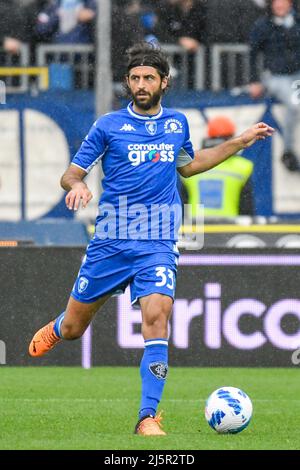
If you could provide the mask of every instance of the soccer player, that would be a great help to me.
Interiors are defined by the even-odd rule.
[[[100,117],[94,124],[61,180],[62,187],[67,191],[66,204],[69,209],[77,211],[81,205],[84,209],[93,196],[83,179],[100,159],[104,170],[103,191],[99,204],[99,213],[96,220],[95,235],[89,244],[65,311],[35,334],[29,346],[30,356],[40,357],[62,340],[74,340],[82,335],[98,310],[113,294],[122,293],[130,284],[132,303],[140,305],[142,316],[142,331],[145,347],[140,366],[141,383],[141,401],[135,433],[142,435],[164,435],[157,410],[163,392],[168,370],[168,321],[170,317],[174,298],[178,253],[176,247],[178,216],[176,209],[181,206],[176,184],[176,170],[185,178],[212,168],[240,150],[251,145],[258,140],[272,135],[273,129],[264,123],[258,123],[241,134],[215,147],[194,152],[190,139],[187,120],[182,113],[161,107],[161,99],[169,84],[169,64],[162,51],[149,44],[142,43],[130,48],[126,80],[132,99],[127,108]]]

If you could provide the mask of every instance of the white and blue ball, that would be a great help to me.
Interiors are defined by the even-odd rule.
[[[253,410],[252,402],[246,393],[239,389],[234,387],[221,387],[212,393],[207,400],[205,410],[205,416],[208,423],[217,433],[238,433],[247,427],[251,419]]]

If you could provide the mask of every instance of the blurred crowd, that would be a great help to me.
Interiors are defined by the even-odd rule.
[[[202,43],[207,47],[215,43],[248,43],[249,35],[255,21],[269,9],[268,0],[112,0],[112,47],[115,82],[120,79],[123,72],[121,66],[124,50],[134,42],[141,39],[162,43],[179,44],[193,55]],[[17,53],[22,42],[30,43],[34,47],[37,43],[72,44],[95,44],[95,28],[97,9],[97,0],[0,0],[0,47],[13,54]],[[295,10],[300,6],[300,0],[294,4]]]
[[[268,12],[270,2],[266,0],[112,0],[112,47],[115,81],[119,81],[122,75],[122,65],[124,51],[134,42],[138,40],[154,41],[160,43],[179,44],[193,55],[202,44],[208,47],[215,43],[249,43],[249,35],[255,21],[262,15]],[[37,43],[70,44],[95,44],[95,28],[97,9],[97,0],[0,0],[0,47],[13,54],[18,53],[22,42],[31,44],[33,49]],[[300,0],[295,0],[294,5],[296,11],[300,6]]]
[[[178,42],[189,50],[194,51],[200,42],[240,42],[247,41],[249,28],[255,19],[266,7],[265,0],[112,0],[114,26],[114,32],[126,42],[140,38],[172,43]],[[10,38],[19,41],[65,43],[92,43],[94,39],[93,30],[96,13],[97,0],[0,0],[0,40]],[[11,42],[6,42],[5,47],[12,51],[16,51],[17,43],[13,46]]]

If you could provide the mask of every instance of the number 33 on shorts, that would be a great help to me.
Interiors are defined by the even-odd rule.
[[[156,276],[160,279],[154,284],[158,287],[166,286],[168,288],[173,291],[174,290],[175,280],[174,272],[169,268],[165,267],[156,267]]]

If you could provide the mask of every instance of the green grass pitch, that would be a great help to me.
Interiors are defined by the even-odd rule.
[[[18,368],[0,367],[0,449],[94,449],[117,450],[139,449],[154,450],[237,449],[300,449],[300,415],[299,370],[274,368],[170,368],[168,379],[160,407],[164,412],[164,426],[167,436],[157,437],[134,436],[133,430],[137,417],[140,384],[138,368],[127,368],[109,367],[86,370],[79,368]],[[209,427],[204,418],[204,406],[207,396],[215,389],[225,385],[239,387],[248,393],[252,400],[254,408],[253,418],[248,428],[238,435],[219,435]]]

